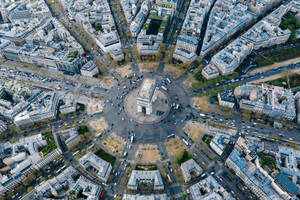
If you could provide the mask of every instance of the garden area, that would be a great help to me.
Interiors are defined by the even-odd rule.
[[[100,149],[96,152],[94,153],[102,159],[110,163],[112,164],[110,165],[113,165],[116,159],[115,157],[107,153],[102,149]]]
[[[260,159],[260,161],[259,161],[262,167],[267,166],[270,170],[271,168],[271,170],[276,168],[276,160],[274,156],[267,154],[263,152],[259,152],[258,155]]]
[[[296,29],[300,28],[300,22],[297,22],[296,17],[295,19],[296,13],[290,12],[288,12],[284,17],[283,15],[283,19],[280,25],[280,28],[284,30],[289,29],[291,32],[291,36],[290,34],[289,41],[290,41],[294,40],[296,36]]]
[[[197,73],[194,76],[197,81],[197,82],[192,83],[192,87],[195,89],[199,88],[200,87],[205,86],[214,85],[222,81],[234,79],[237,77],[238,77],[239,73],[237,72],[232,73],[234,74],[223,76],[219,76],[215,78],[211,79],[207,79],[202,76],[201,71]]]
[[[256,65],[259,67],[271,65],[277,62],[280,62],[298,57],[299,57],[300,53],[300,49],[299,46],[292,46],[287,48],[275,50],[275,51],[258,56],[255,60]],[[283,18],[283,19],[280,25],[280,28],[284,30],[289,29],[291,32],[288,42],[294,42],[295,40],[296,34],[296,30],[300,28],[300,22],[297,22],[296,18],[295,17],[296,13],[290,12],[288,12]]]
[[[299,57],[300,53],[300,49],[299,46],[292,46],[294,47],[289,47],[285,49],[282,49],[276,50],[270,53],[266,53],[263,55],[258,56],[254,61],[258,67],[261,67],[271,65],[277,62],[280,62],[298,57]]]
[[[88,127],[84,124],[80,126],[78,130],[78,133],[81,135],[87,132],[88,132]]]
[[[47,132],[43,132],[42,135],[45,139],[47,141],[47,145],[43,148],[42,148],[41,152],[43,153],[43,157],[44,156],[51,152],[57,148],[54,138],[51,131]]]
[[[204,135],[202,139],[206,144],[210,145],[211,139],[212,141],[213,136],[209,135]]]
[[[289,77],[283,77],[267,82],[269,83],[276,86],[287,87],[288,87],[288,82],[290,88],[294,88],[300,86],[300,74],[296,73],[292,74],[287,76]]]
[[[185,162],[193,158],[191,157],[193,156],[189,155],[189,154],[185,149],[183,153],[181,153],[183,154],[178,157],[178,161],[179,165],[180,165]]]

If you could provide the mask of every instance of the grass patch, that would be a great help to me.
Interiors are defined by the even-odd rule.
[[[107,153],[102,149],[99,149],[95,154],[104,160],[110,163],[111,163],[112,167],[116,159],[115,157]]]
[[[42,135],[46,140],[47,141],[47,145],[40,151],[42,152],[44,156],[51,152],[57,148],[54,138],[51,131],[47,132],[43,132]]]
[[[209,135],[204,135],[202,139],[206,144],[210,145],[211,139],[212,141],[213,136]]]
[[[254,61],[257,66],[260,67],[271,65],[275,63],[276,62],[280,62],[298,57],[299,57],[300,53],[300,49],[299,46],[293,46],[285,49],[281,49],[274,51],[270,53],[266,53],[263,55],[258,56]]]
[[[193,158],[191,157],[193,156],[189,155],[189,154],[185,149],[181,156],[178,157],[178,161],[179,165],[180,165],[186,161],[187,161]]]
[[[234,72],[233,74],[224,76],[219,76],[215,78],[211,79],[207,79],[202,76],[201,71],[199,72],[194,74],[194,76],[197,81],[197,82],[192,83],[192,88],[196,89],[202,86],[205,86],[214,85],[222,81],[227,80],[235,79],[239,74],[238,72]]]

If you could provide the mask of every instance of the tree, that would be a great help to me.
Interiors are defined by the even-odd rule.
[[[23,185],[28,186],[30,183],[30,179],[27,177],[25,177],[22,181]]]
[[[89,132],[85,132],[84,135],[87,140],[90,136]]]
[[[289,89],[290,87],[290,79],[291,71],[287,69],[285,69],[282,71],[282,75],[286,78],[288,86]]]
[[[27,189],[27,191],[28,193],[32,191],[33,189],[32,185],[31,187],[30,185]]]
[[[118,61],[116,60],[112,60],[111,65],[113,66],[117,66],[118,65]]]
[[[121,200],[122,198],[119,194],[118,196],[113,199],[115,200]]]
[[[34,173],[30,173],[29,175],[22,180],[22,183],[26,186],[30,185],[32,181],[36,179],[36,175]]]
[[[23,190],[24,192],[25,187],[23,185],[19,185],[16,189],[16,192],[21,193]]]
[[[102,27],[101,23],[95,23],[95,30],[99,31],[103,31],[103,27]]]
[[[7,199],[12,199],[13,193],[14,192],[10,190],[6,192],[5,197],[9,198]]]

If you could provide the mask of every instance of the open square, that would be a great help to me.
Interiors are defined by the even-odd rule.
[[[108,137],[104,136],[102,138],[100,142],[99,142],[103,147],[104,148],[109,152],[114,155],[119,156],[120,156],[124,148],[125,142],[125,140],[121,137],[119,136],[115,133],[111,133]]]
[[[188,121],[183,129],[184,132],[187,133],[190,138],[195,142],[199,141],[199,140],[202,136],[205,130],[205,126],[204,128],[200,123],[193,121]]]
[[[147,144],[140,144],[138,148],[138,150],[136,156],[137,157],[139,162],[146,163],[151,163],[156,162],[161,160],[161,157],[159,153],[157,145]]]
[[[89,121],[89,126],[96,131],[96,135],[97,134],[108,128],[108,125],[104,117],[101,117],[101,118]]]
[[[167,151],[169,157],[176,157],[182,154],[183,151],[187,148],[183,142],[178,136],[174,136],[176,137],[168,139],[165,142],[165,144]]]

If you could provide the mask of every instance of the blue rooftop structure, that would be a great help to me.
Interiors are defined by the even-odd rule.
[[[197,45],[198,45],[198,41],[197,38],[185,35],[179,35],[178,38],[178,40],[180,40],[190,44]]]
[[[234,97],[233,92],[232,90],[225,90],[221,92],[220,91],[220,96],[223,101],[227,101],[229,102],[236,103],[236,101]]]
[[[280,173],[275,177],[275,181],[279,183],[287,192],[291,194],[295,194],[297,192],[298,188],[287,176],[282,173]]]

